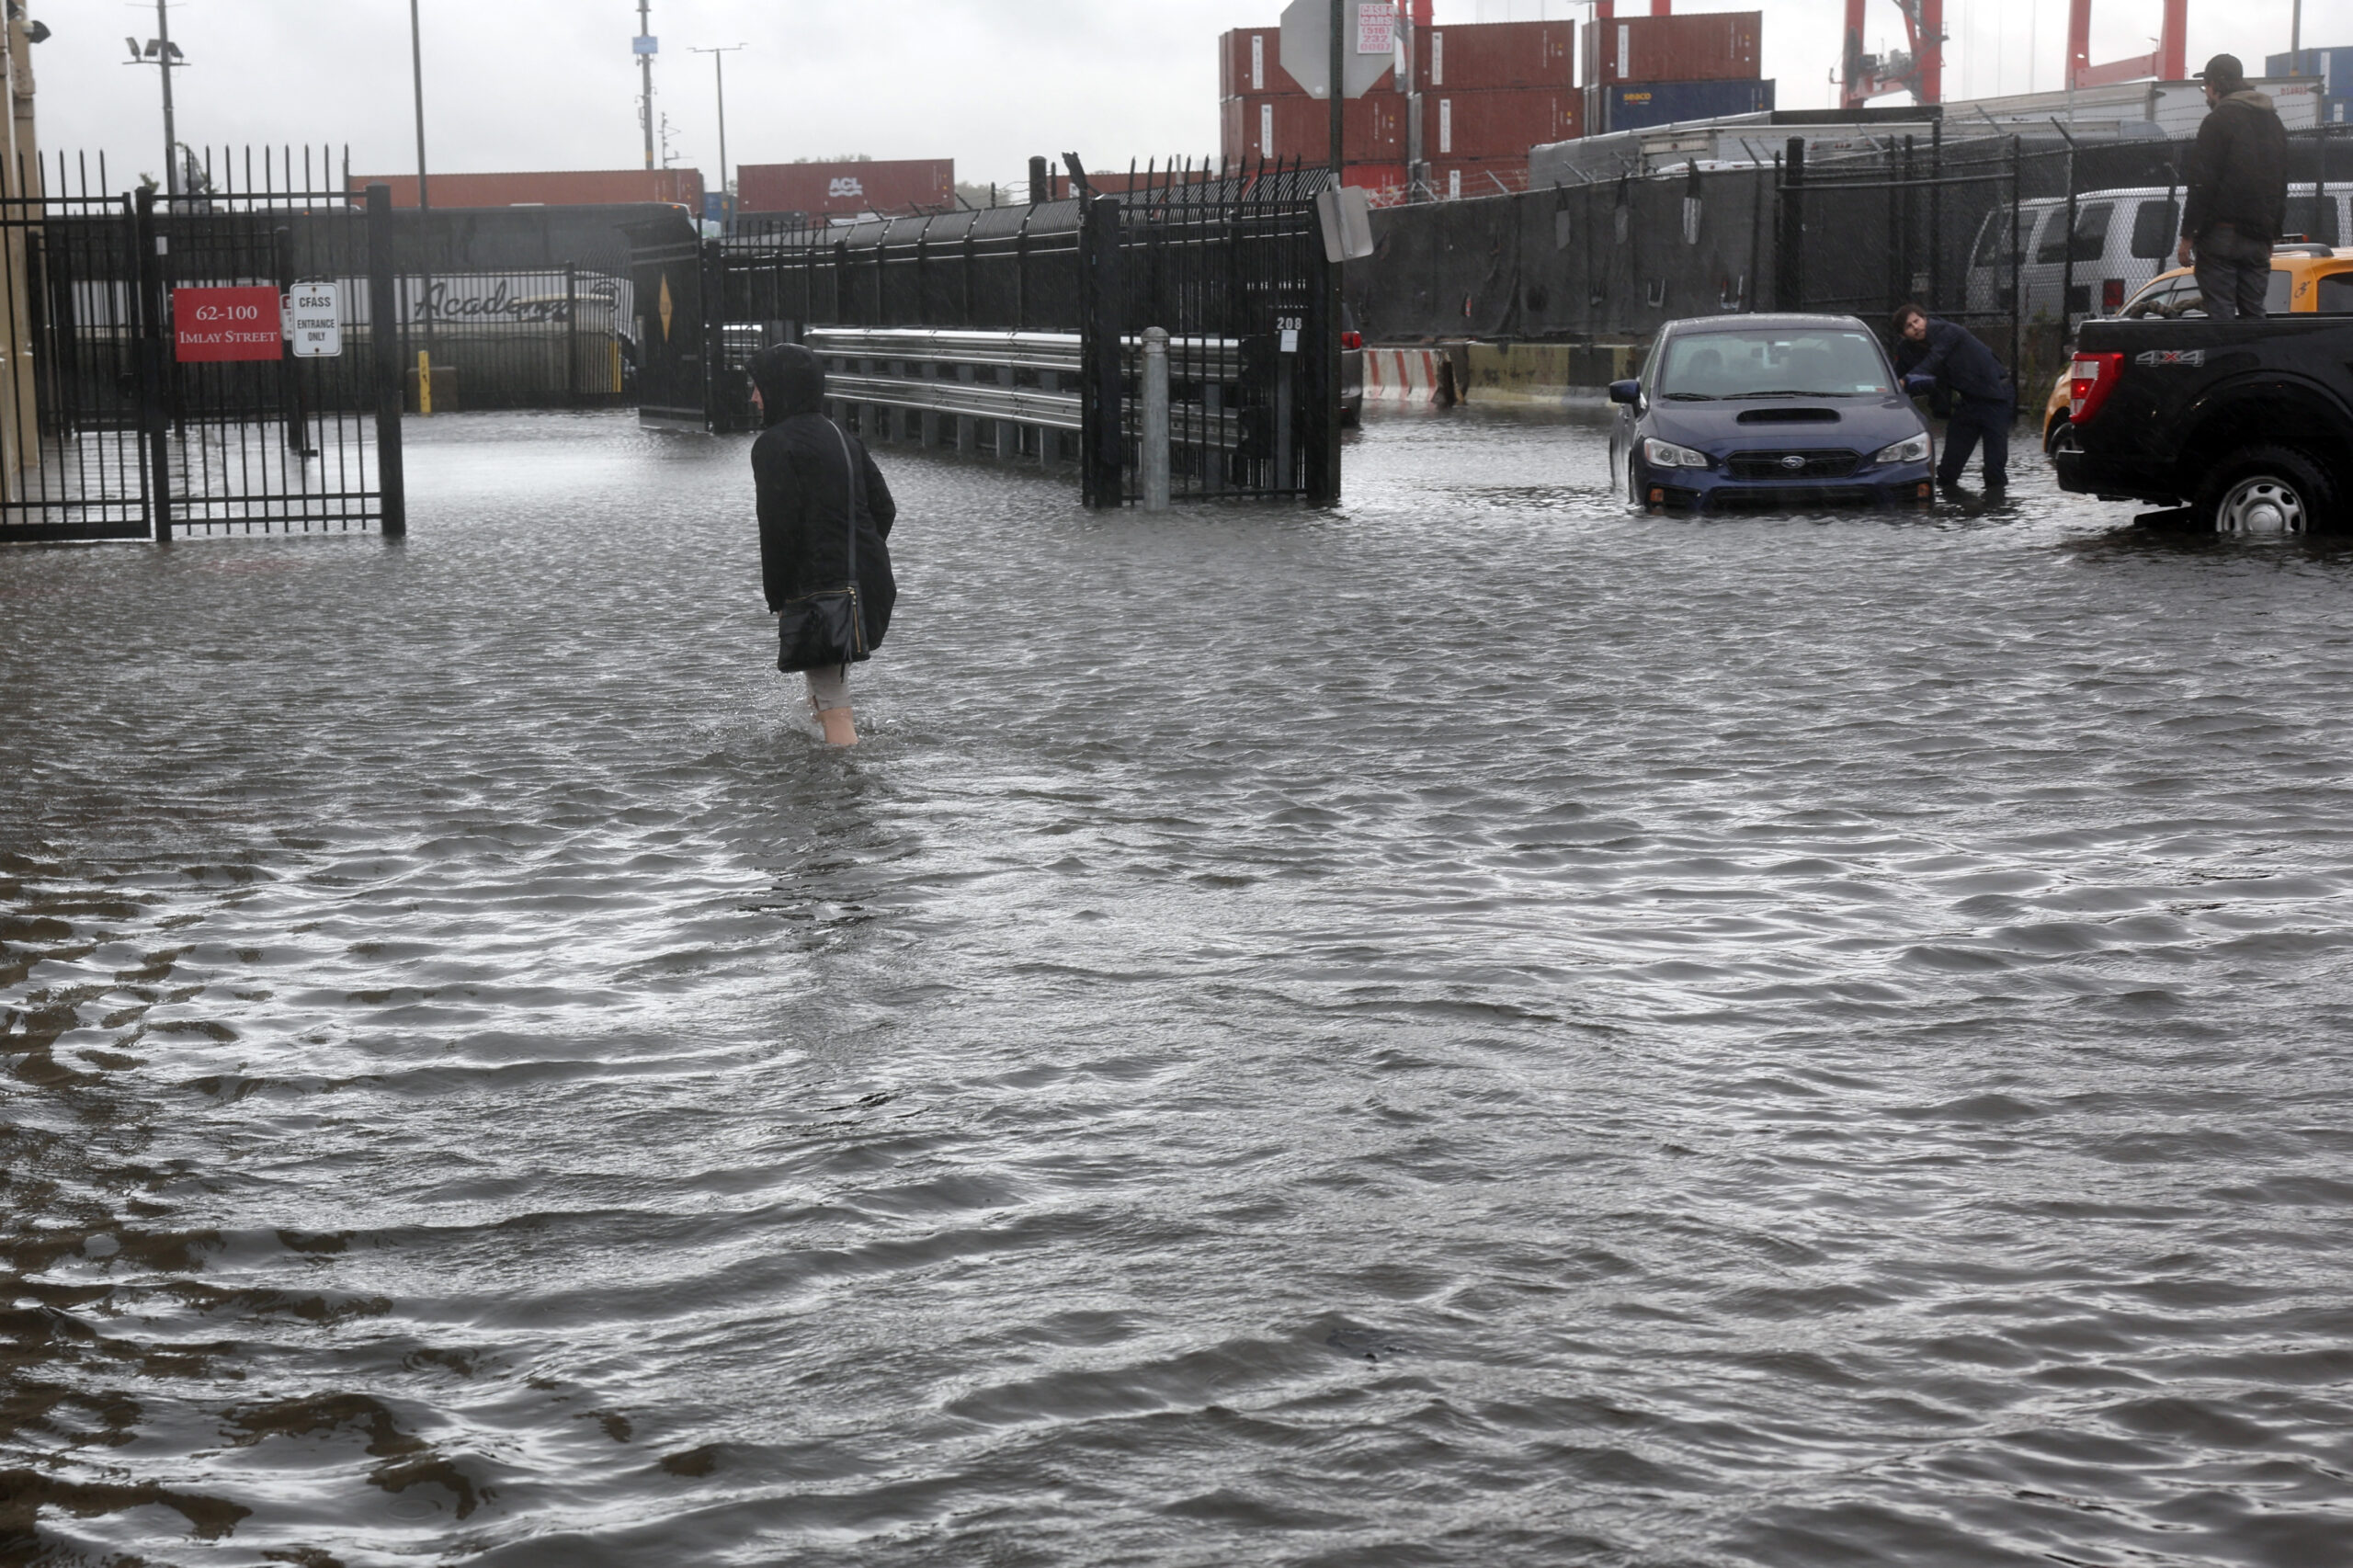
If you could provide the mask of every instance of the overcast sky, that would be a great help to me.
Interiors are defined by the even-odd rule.
[[[718,161],[710,60],[688,47],[747,43],[727,60],[729,157],[735,165],[863,152],[880,157],[954,157],[965,181],[1019,181],[1029,154],[1077,150],[1091,165],[1218,151],[1216,37],[1229,28],[1274,23],[1282,0],[901,0],[891,6],[832,0],[653,0],[658,110],[669,116],[676,162],[712,173]],[[636,0],[422,0],[430,166],[450,171],[642,166],[631,38],[637,30]],[[171,28],[191,68],[175,74],[179,139],[189,143],[348,143],[355,173],[414,169],[407,0],[172,0]],[[153,0],[30,0],[54,35],[36,51],[44,146],[108,154],[110,173],[160,171],[162,131],[155,70],[125,64],[125,35],[155,36]],[[2066,0],[1947,0],[1949,97],[2059,86]],[[1833,0],[1685,0],[1678,10],[1765,10],[1765,62],[1785,108],[1829,105],[1843,6]],[[2192,68],[2215,51],[2234,50],[2259,72],[2262,54],[2287,49],[2291,0],[2193,0],[2189,42]],[[2162,0],[2098,0],[2094,52],[2101,60],[2150,51]],[[1585,18],[1583,0],[1437,0],[1438,22]],[[2306,0],[2307,45],[2353,44],[2353,0]],[[1871,43],[1901,42],[1901,17],[1891,0],[1870,0]]]

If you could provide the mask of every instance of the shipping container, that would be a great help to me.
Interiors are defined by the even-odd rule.
[[[1433,27],[1423,31],[1415,70],[1425,91],[1572,86],[1574,80],[1575,23],[1561,22],[1506,23]]]
[[[1471,160],[1506,158],[1523,162],[1529,147],[1578,137],[1582,119],[1579,93],[1565,87],[1554,89],[1517,89],[1431,93],[1424,95],[1424,158]]]
[[[1255,94],[1303,94],[1303,88],[1280,66],[1280,30],[1279,26],[1233,29],[1220,39],[1221,97],[1228,98]]]
[[[1711,80],[1625,84],[1599,88],[1600,121],[1593,132],[1620,131],[1769,110],[1775,107],[1775,83],[1768,79],[1758,81]]]
[[[1221,108],[1222,154],[1229,163],[1263,158],[1301,158],[1313,165],[1329,162],[1328,100],[1298,95],[1250,96],[1229,99]],[[1406,100],[1394,91],[1377,88],[1361,97],[1344,102],[1344,156],[1347,163],[1402,163],[1406,155]]]
[[[698,171],[676,168],[650,170],[557,171],[467,174],[430,173],[427,191],[432,206],[440,209],[621,204],[654,202],[682,206],[698,214],[704,205],[703,179]],[[395,207],[418,206],[417,177],[414,175],[350,176],[348,188],[362,191],[370,183],[389,184]]]
[[[1606,86],[1620,83],[1755,79],[1761,75],[1762,12],[1739,12],[1620,18],[1591,25],[1586,31],[1584,85]]]
[[[2348,120],[2348,105],[2353,105],[2353,45],[2321,49],[2308,49],[2291,53],[2268,55],[2264,75],[2271,77],[2290,76],[2315,77],[2320,79],[2325,97],[2321,109],[2321,123],[2340,124]]]
[[[952,209],[955,205],[953,159],[930,160],[880,160],[740,165],[738,169],[739,210],[745,212],[802,211],[821,218],[866,212],[898,213],[920,207]]]
[[[1441,159],[1431,162],[1428,178],[1429,195],[1449,199],[1514,194],[1528,188],[1529,168],[1525,155],[1516,159]]]

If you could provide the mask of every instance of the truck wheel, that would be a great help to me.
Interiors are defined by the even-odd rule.
[[[2062,415],[2054,419],[2046,436],[2044,446],[2047,456],[2054,457],[2063,451],[2069,452],[2081,450],[2080,438],[2068,417]]]
[[[2287,448],[2262,446],[2240,449],[2215,466],[2200,494],[2198,506],[2219,534],[2303,534],[2326,526],[2335,517],[2336,496],[2326,472],[2302,453]]]

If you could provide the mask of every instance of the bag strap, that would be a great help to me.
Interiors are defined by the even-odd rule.
[[[849,581],[854,586],[858,580],[856,536],[856,511],[860,485],[860,477],[856,461],[848,448],[846,435],[836,422],[827,419],[826,423],[835,431],[846,461],[846,512],[848,520],[847,554]]]

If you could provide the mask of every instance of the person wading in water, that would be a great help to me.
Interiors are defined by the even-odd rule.
[[[865,659],[885,635],[895,598],[895,584],[885,542],[897,511],[888,487],[864,446],[822,414],[825,372],[813,353],[795,344],[761,349],[749,363],[754,404],[766,426],[752,447],[765,595],[771,614],[782,613],[782,635],[790,640],[814,598],[840,603],[840,590],[854,585],[848,603],[856,618],[854,659]],[[847,746],[858,743],[847,687],[849,662],[809,666],[788,645],[779,653],[779,669],[805,672],[810,702],[828,744]]]

